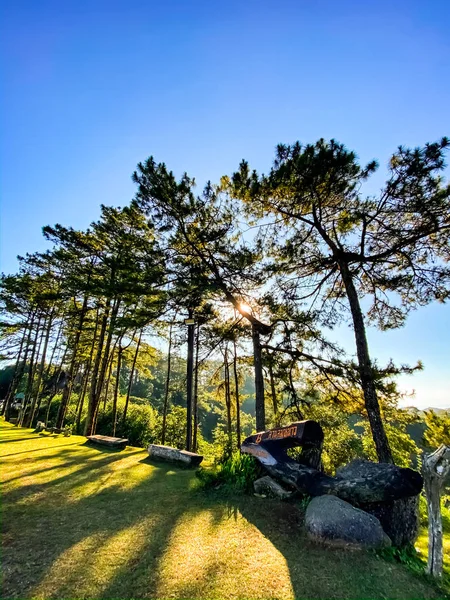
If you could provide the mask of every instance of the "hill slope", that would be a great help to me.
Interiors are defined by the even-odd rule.
[[[389,564],[370,554],[321,548],[308,542],[301,527],[302,516],[299,507],[254,497],[221,498],[195,491],[195,475],[190,471],[150,463],[143,449],[129,448],[120,454],[87,446],[84,438],[32,434],[30,430],[14,428],[2,420],[0,424],[3,491],[3,598],[10,598],[238,598],[439,598],[436,590],[398,564]]]

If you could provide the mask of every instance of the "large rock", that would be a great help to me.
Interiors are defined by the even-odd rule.
[[[336,488],[340,493],[336,494],[343,498],[346,493],[351,499],[353,489],[358,490],[358,503],[362,505],[379,502],[390,502],[399,499],[418,495],[423,488],[423,480],[421,474],[411,469],[398,467],[392,464],[382,463],[376,463],[362,459],[355,459],[347,465],[338,469],[336,473]]]
[[[148,447],[148,453],[150,457],[165,461],[178,463],[187,466],[199,466],[203,459],[203,456],[195,453],[183,450],[179,450],[175,448],[167,446],[150,444]]]
[[[363,507],[365,511],[375,516],[380,522],[384,530],[390,538],[393,544],[398,547],[402,547],[414,544],[417,538],[419,529],[419,495],[407,498],[399,499],[389,503],[384,504],[368,505]]]
[[[257,494],[266,495],[277,498],[281,500],[285,500],[292,496],[292,492],[286,490],[278,483],[269,476],[265,476],[258,479],[254,483],[254,490]]]
[[[312,499],[306,510],[305,519],[305,526],[309,536],[313,540],[336,546],[345,546],[359,548],[376,549],[391,546],[391,541],[384,531],[378,519],[360,509],[354,507],[345,501],[335,496],[329,495],[323,495]]]
[[[389,503],[399,499],[418,495],[422,488],[422,478],[419,473],[410,469],[397,467],[393,465],[384,463],[374,463],[362,460],[356,460],[338,471],[336,477],[329,476],[317,470],[297,462],[291,459],[283,462],[279,461],[272,464],[265,462],[264,467],[272,477],[292,487],[305,494],[316,496],[331,494],[349,502],[355,506],[364,508],[368,504]]]

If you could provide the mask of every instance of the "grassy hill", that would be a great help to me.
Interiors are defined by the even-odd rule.
[[[308,542],[302,528],[302,514],[299,506],[251,496],[225,498],[197,490],[194,472],[150,462],[144,449],[131,448],[119,453],[87,446],[84,438],[32,434],[31,430],[15,428],[1,420],[0,425],[0,445],[2,461],[3,598],[37,598],[73,599],[84,598],[124,599],[139,598],[356,598],[439,598],[443,596],[434,587],[399,564],[389,563],[372,554],[323,548]]]

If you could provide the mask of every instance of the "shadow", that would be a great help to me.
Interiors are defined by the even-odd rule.
[[[289,591],[280,596],[260,591],[258,597],[330,598],[397,598],[399,592],[392,585],[393,573],[404,590],[403,598],[433,598],[425,584],[420,595],[417,586],[410,592],[411,576],[402,566],[389,565],[365,553],[323,548],[309,541],[303,527],[304,514],[299,504],[249,496],[231,496],[193,490],[194,471],[149,459],[144,450],[128,448],[121,452],[100,449],[80,443],[63,449],[55,457],[55,448],[41,450],[43,456],[34,456],[30,462],[35,467],[25,477],[67,469],[73,469],[48,481],[34,482],[4,490],[2,497],[3,558],[3,598],[95,598],[108,600],[137,598],[174,597],[179,598],[218,597],[225,574],[231,580],[229,597],[255,597],[255,589],[248,595],[242,573],[249,563],[262,581],[269,566],[259,546],[272,549],[275,556],[286,568]],[[23,468],[23,454],[17,452],[17,462],[9,460],[8,465],[14,480],[21,478],[13,472]],[[227,557],[222,557],[213,545],[217,542],[228,549]],[[231,555],[236,563],[230,575],[226,561]],[[236,529],[246,539],[233,539],[231,533]],[[38,464],[54,459],[59,463],[50,465]],[[183,544],[192,538],[195,542],[187,549]],[[210,545],[203,561],[204,543]],[[226,547],[230,539],[239,545]],[[186,565],[193,567],[187,574]]]
[[[26,454],[38,452],[42,453],[42,448],[38,448],[36,449],[23,451],[19,452],[15,452],[8,454],[2,454],[2,458],[10,456],[16,456],[22,454]],[[64,446],[78,446],[77,442],[73,442],[71,443],[57,446],[55,449],[58,449]]]
[[[87,446],[102,453],[115,453],[122,452],[127,448],[118,448],[110,447],[95,443],[96,442],[92,442],[89,440],[85,440],[87,441],[82,444],[82,446]]]
[[[80,585],[95,567],[96,552],[115,538],[136,528],[137,533],[132,535],[123,556],[110,558],[120,562],[98,598],[129,598],[130,577],[135,587],[146,589],[149,595],[156,584],[159,563],[173,528],[183,513],[195,509],[184,501],[191,480],[182,471],[174,484],[174,478],[166,476],[173,466],[145,468],[143,461],[137,461],[145,471],[142,481],[130,490],[124,489],[117,483],[101,486],[93,494],[78,498],[73,496],[89,479],[92,483],[92,469],[85,466],[75,472],[42,484],[32,484],[4,494],[3,503],[6,517],[3,524],[8,550],[4,556],[4,598],[20,598],[33,597],[42,584],[45,588],[44,596],[50,598],[73,598]],[[108,455],[95,462],[96,474],[103,479],[112,475],[108,470],[124,458],[131,459],[141,451]],[[23,576],[23,564],[16,557],[25,546],[33,548],[33,568]],[[26,512],[20,509],[19,499],[36,494],[38,498],[28,503]],[[148,523],[149,530],[142,529],[141,523]],[[81,548],[79,555],[76,548]],[[72,496],[71,502],[66,499]]]
[[[403,598],[417,598],[417,588],[408,593],[415,575],[408,571],[405,566],[389,564],[375,558],[373,553],[356,550],[347,550],[340,548],[331,548],[309,540],[304,527],[304,512],[299,503],[265,499],[261,499],[256,503],[240,497],[229,502],[227,510],[231,514],[235,514],[236,509],[265,536],[284,557],[289,570],[291,582],[295,598],[397,598],[401,589]],[[422,591],[424,598],[436,597],[430,593],[430,587],[417,577],[417,585]]]
[[[190,472],[194,474],[199,467],[186,464],[175,462],[171,463],[166,460],[153,457],[147,455],[141,459],[140,462],[159,468],[166,468],[169,470],[175,469],[181,471],[185,471]]]
[[[25,438],[6,439],[0,440],[0,444],[8,443],[8,444],[25,441],[30,441],[30,438],[28,437],[23,437]],[[2,436],[4,435],[2,432]]]

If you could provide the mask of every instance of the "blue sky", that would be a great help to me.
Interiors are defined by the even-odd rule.
[[[137,162],[152,154],[178,173],[186,171],[201,183],[232,171],[244,156],[258,169],[268,170],[276,143],[334,137],[356,151],[363,162],[376,157],[383,166],[398,144],[419,145],[450,133],[450,4],[449,0],[412,1],[239,1],[87,1],[3,0],[1,7],[2,92],[1,97],[1,269],[6,272],[16,271],[16,255],[44,248],[40,227],[58,222],[83,229],[98,216],[100,203],[119,205],[127,203],[135,191],[129,178]],[[450,406],[450,307],[432,305],[413,314],[403,329],[385,334],[369,331],[372,354],[385,362],[390,356],[399,362],[425,361],[425,372],[401,382],[404,389],[416,388],[418,406]],[[341,329],[338,333],[344,345],[352,347],[351,330]],[[382,180],[382,169],[372,184],[373,192]]]

